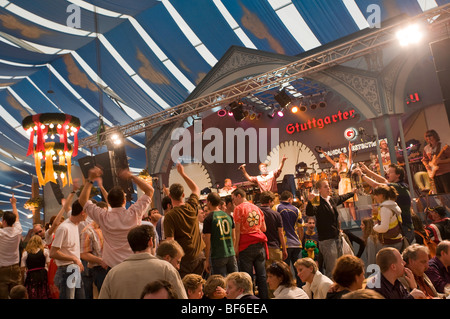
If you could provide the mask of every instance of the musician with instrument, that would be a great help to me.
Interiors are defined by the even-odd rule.
[[[440,142],[440,138],[438,134],[435,130],[428,130],[425,134],[425,141],[427,144],[424,148],[422,162],[426,168],[432,184],[434,184],[436,193],[450,193],[450,149],[448,145],[444,145]]]
[[[275,170],[268,172],[267,164],[263,163],[259,164],[260,175],[256,176],[251,176],[247,173],[245,168],[245,164],[240,166],[239,168],[243,173],[245,178],[250,182],[257,184],[261,192],[268,191],[275,193],[277,193],[277,179],[280,175],[285,162],[287,158],[283,155],[279,168]]]
[[[227,195],[231,195],[231,193],[238,187],[234,186],[233,185],[231,179],[227,178],[224,181],[224,187],[220,189],[219,194],[220,195],[222,196]]]

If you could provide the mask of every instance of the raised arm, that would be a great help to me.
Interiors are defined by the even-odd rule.
[[[92,189],[94,180],[98,179],[99,177],[100,179],[103,174],[103,170],[98,167],[94,167],[89,170],[87,179],[85,179],[83,188],[79,197],[78,200],[81,206],[84,207],[88,200]]]
[[[334,160],[324,151],[321,148],[320,151],[324,156],[330,163],[333,167],[334,168],[336,164]]]
[[[180,164],[182,163],[178,163],[177,166],[177,170],[178,172],[184,180],[190,189],[192,193],[197,195],[200,196],[200,190],[196,183],[188,176],[186,174],[184,170],[184,167]]]
[[[147,196],[152,197],[154,192],[154,190],[151,184],[142,179],[137,176],[133,175],[129,170],[121,170],[123,171],[119,172],[119,177],[123,179],[131,179]]]
[[[163,184],[163,193],[165,196],[169,196],[170,192],[168,188]]]
[[[76,192],[79,188],[78,180],[74,180],[73,186],[73,190],[72,191],[64,201],[64,203],[54,220],[48,231],[48,235],[50,235],[54,233],[59,225],[62,217],[65,212],[69,212],[72,203],[73,197],[74,197]]]
[[[252,177],[247,173],[245,168],[245,164],[241,165],[239,168],[242,172],[246,180],[251,181],[249,182],[253,182]]]
[[[97,181],[97,184],[100,190],[105,202],[106,202],[109,207],[108,198],[107,200],[108,196],[108,193],[104,187],[103,185],[103,181],[102,178],[99,178],[95,181]]]
[[[284,166],[284,164],[286,160],[287,159],[285,155],[283,155],[283,157],[281,161],[280,165],[278,169],[279,172],[281,172]]]
[[[12,206],[12,210],[16,217],[16,221],[19,221],[19,216],[17,208],[17,200],[14,196],[14,193],[12,193],[12,195],[10,199],[10,202]]]
[[[352,164],[352,148],[353,144],[349,141],[348,150],[348,164],[349,170]]]
[[[388,180],[380,175],[377,174],[371,170],[363,163],[359,163],[359,165],[361,169],[360,171],[356,170],[357,173],[361,176],[363,181],[370,185],[372,187],[376,187],[382,185],[388,184]]]

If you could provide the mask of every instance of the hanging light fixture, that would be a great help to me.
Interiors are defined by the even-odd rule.
[[[71,171],[71,157],[77,155],[78,145],[78,133],[80,126],[80,119],[71,115],[60,113],[42,113],[25,117],[22,122],[23,128],[28,132],[30,136],[27,156],[33,154],[35,159],[36,173],[41,187],[50,181],[56,183],[56,178],[60,177],[63,182],[63,186],[72,184]],[[74,137],[74,145],[68,144],[68,136]],[[44,174],[42,174],[41,167],[42,161],[45,161],[45,167]],[[53,141],[59,134],[59,142]],[[34,146],[34,139],[36,135],[36,146]]]

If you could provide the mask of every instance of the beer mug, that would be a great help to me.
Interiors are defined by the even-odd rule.
[[[320,196],[317,190],[313,190],[311,193],[315,196],[314,197],[311,201],[311,204],[314,206],[319,206],[320,204]]]

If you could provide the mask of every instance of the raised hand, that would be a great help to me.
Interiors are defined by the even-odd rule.
[[[16,205],[17,201],[18,200],[14,197],[14,193],[12,193],[12,195],[10,199],[10,203],[13,205]]]
[[[178,162],[176,166],[177,170],[178,173],[183,176],[184,174],[185,176],[185,172],[184,167],[181,163]]]
[[[95,166],[89,170],[88,176],[89,180],[93,181],[98,178],[102,176],[103,174],[103,170],[97,166]]]

